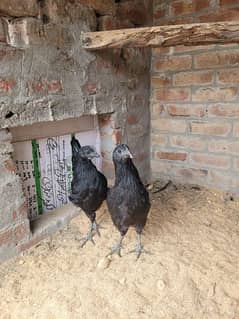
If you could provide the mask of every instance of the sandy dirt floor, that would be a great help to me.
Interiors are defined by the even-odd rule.
[[[144,247],[151,251],[154,255],[143,255],[136,263],[135,256],[126,253],[135,246],[135,232],[130,230],[125,240],[121,258],[114,256],[110,259],[104,257],[118,237],[118,233],[112,225],[105,206],[100,211],[97,219],[105,226],[101,238],[95,237],[96,245],[89,243],[82,249],[78,240],[88,227],[88,221],[83,214],[73,220],[69,228],[57,233],[51,239],[47,239],[18,257],[0,266],[0,319],[41,319],[138,319],[142,318],[159,319],[203,319],[239,319],[239,202],[230,200],[223,193],[190,187],[176,187],[172,185],[163,192],[152,194],[152,207],[143,238]]]

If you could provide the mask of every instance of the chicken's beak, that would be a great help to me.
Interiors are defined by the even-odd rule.
[[[133,155],[130,151],[129,154],[129,158],[131,158],[131,159],[135,157]]]
[[[91,157],[94,158],[100,158],[100,156],[95,150],[92,154],[91,152]]]
[[[125,153],[125,157],[127,158],[131,158],[132,159],[134,157],[131,152],[127,149],[127,151]]]

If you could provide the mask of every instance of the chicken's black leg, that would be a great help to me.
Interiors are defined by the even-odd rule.
[[[150,254],[150,252],[146,251],[143,247],[141,242],[141,232],[139,233],[138,231],[137,233],[137,245],[135,249],[130,251],[129,253],[136,253],[136,259],[138,259],[142,253],[145,253]]]
[[[83,246],[89,241],[91,241],[94,245],[95,243],[93,237],[93,236],[94,231],[97,227],[98,225],[96,224],[95,220],[96,216],[95,212],[88,213],[86,212],[87,217],[90,219],[91,223],[89,230],[86,235],[82,238],[79,240],[83,240],[83,242],[81,246],[81,247],[85,247]],[[96,227],[95,225],[96,225],[97,225]]]
[[[121,234],[121,236],[119,240],[115,245],[111,250],[111,251],[107,256],[115,254],[118,254],[119,257],[121,257],[121,254],[122,242],[124,238],[124,235]]]
[[[85,244],[89,241],[91,241],[94,245],[95,243],[93,237],[94,228],[93,223],[92,221],[90,228],[88,232],[85,236],[80,239],[81,240],[83,240],[83,243],[81,244],[81,248],[84,247]]]
[[[99,224],[95,223],[97,222],[95,220],[93,223],[93,231],[94,229],[100,238],[101,235],[99,229],[104,229],[104,227]]]

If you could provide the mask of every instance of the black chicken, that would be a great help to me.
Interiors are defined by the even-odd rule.
[[[111,253],[108,255],[116,253],[121,257],[121,246],[123,239],[130,226],[134,226],[137,233],[137,245],[135,249],[130,252],[136,252],[138,260],[142,252],[146,252],[141,243],[141,234],[146,222],[150,206],[149,194],[141,181],[137,170],[132,161],[132,156],[127,145],[122,144],[115,147],[113,154],[113,160],[115,168],[115,185],[108,191],[107,202],[108,207],[113,223],[119,231],[121,235],[119,242],[113,247]]]
[[[91,160],[100,156],[99,155],[92,146],[83,146],[82,148],[79,142],[74,136],[71,140],[72,154],[72,162],[73,178],[71,184],[71,193],[69,199],[73,204],[82,209],[90,220],[91,224],[89,231],[86,236],[82,238],[83,242],[82,247],[90,240],[94,244],[93,235],[94,229],[98,234],[100,237],[99,226],[95,220],[96,216],[96,212],[106,198],[107,194],[107,181],[104,175],[100,172],[97,169]]]

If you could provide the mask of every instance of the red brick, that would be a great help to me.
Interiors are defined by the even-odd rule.
[[[21,218],[22,220],[22,218],[26,219],[28,215],[28,210],[26,202],[25,202],[17,209],[19,210],[14,211],[13,214],[13,220],[15,220],[19,218]]]
[[[206,142],[204,138],[199,137],[185,136],[176,135],[174,136],[170,136],[170,143],[172,147],[176,147],[183,148],[200,151],[205,149],[206,145]]]
[[[118,4],[116,10],[116,16],[123,19],[128,19],[133,23],[136,25],[142,25],[146,23],[147,19],[147,11],[143,1],[137,0],[139,1],[134,0],[136,1],[127,1],[119,3]]]
[[[234,122],[233,125],[233,136],[235,137],[239,137],[239,122]]]
[[[235,5],[235,4],[238,5],[237,1],[233,0],[220,0],[220,6]]]
[[[239,105],[237,104],[232,104],[226,103],[228,104],[222,104],[210,105],[208,108],[208,114],[209,116],[222,117],[236,117],[236,119],[239,115]]]
[[[195,51],[203,51],[208,50],[216,47],[214,46],[216,45],[197,45],[193,46],[189,45],[179,45],[173,48],[174,53],[191,53],[189,52],[195,53]]]
[[[212,185],[216,185],[219,188],[224,188],[224,189],[229,187],[230,189],[233,188],[238,188],[239,186],[239,176],[229,176],[225,173],[220,171],[212,170],[214,171],[210,171],[210,182]]]
[[[16,242],[18,242],[24,239],[25,238],[26,238],[29,233],[29,227],[24,223],[21,224],[15,227],[14,232],[14,234]]]
[[[39,81],[34,81],[28,82],[27,86],[31,93],[42,93],[46,92],[46,90],[45,81],[41,80]]]
[[[195,164],[197,164],[201,166],[212,167],[226,169],[230,168],[230,162],[231,164],[230,157],[229,157],[217,155],[213,155],[205,153],[192,153],[190,156],[191,162]]]
[[[115,129],[113,134],[112,139],[115,144],[117,144],[121,143],[122,139],[122,134],[121,129]]]
[[[30,94],[34,93],[35,94],[56,94],[62,92],[62,85],[60,80],[49,80],[42,79],[38,80],[29,81],[27,84],[27,85]]]
[[[118,25],[118,19],[112,16],[102,16],[98,18],[98,30],[102,31],[105,30],[112,30],[117,29]]]
[[[235,69],[231,69],[223,70],[218,71],[218,81],[219,83],[234,84],[239,84],[239,68]]]
[[[156,101],[173,102],[178,102],[189,101],[191,92],[190,88],[175,88],[165,89],[166,88],[162,89],[155,90],[155,99]]]
[[[54,94],[62,92],[62,84],[60,80],[52,80],[48,82],[47,85],[47,93],[50,94]]]
[[[201,117],[205,116],[205,108],[202,106],[188,105],[190,106],[184,105],[170,105],[166,108],[168,109],[168,113],[172,116],[188,116]]]
[[[222,8],[218,10],[211,13],[200,16],[199,21],[202,22],[210,22],[227,21],[237,21],[239,16],[239,8],[232,9],[228,9]]]
[[[6,160],[4,163],[5,168],[9,171],[15,173],[16,173],[17,170],[15,165],[12,159],[8,159],[10,160]]]
[[[138,123],[138,121],[136,115],[132,114],[128,115],[127,119],[127,123],[131,125],[134,125]]]
[[[235,99],[237,97],[238,89],[237,87],[220,87],[222,88],[216,87],[207,87],[205,88],[200,88],[195,91],[192,95],[192,100],[196,102],[214,102],[231,101]]]
[[[215,45],[203,45],[199,46],[201,45],[195,46],[185,46],[181,45],[183,46],[178,46],[174,47],[174,52],[176,53],[180,53],[191,52],[200,51],[211,50],[215,48]]]
[[[231,124],[226,122],[208,122],[192,121],[190,127],[192,134],[208,135],[219,136],[226,136],[230,133],[231,129]]]
[[[116,9],[114,0],[100,0],[102,1],[96,0],[80,0],[79,2],[82,4],[87,5],[95,10],[98,14],[103,15],[115,15]],[[74,4],[74,1],[73,2]]]
[[[170,171],[172,176],[174,173],[175,165],[172,164],[177,163],[179,162],[172,162],[174,161],[169,162],[158,160],[153,160],[155,159],[151,160],[151,168],[153,173],[160,173],[161,176],[164,175],[168,176]]]
[[[155,72],[172,71],[186,70],[191,69],[192,63],[192,58],[190,55],[178,56],[166,56],[167,55],[160,57],[161,58],[155,60],[154,67],[153,69]]]
[[[220,51],[212,51],[199,54],[195,55],[195,67],[198,68],[213,68],[225,66],[229,66],[238,65],[239,63],[239,50],[224,50]]]
[[[6,37],[3,23],[0,19],[0,42],[6,42]]]
[[[170,178],[172,178],[172,176],[177,177],[183,178],[183,182],[186,179],[190,179],[190,182],[192,182],[192,179],[196,181],[199,180],[203,179],[204,182],[205,178],[206,176],[207,178],[208,173],[207,169],[195,168],[187,167],[180,167],[179,164],[183,164],[185,162],[173,162],[175,161],[168,162],[160,160],[152,160],[151,163],[152,171],[155,175],[155,173],[160,173],[160,176],[166,176]],[[176,165],[173,164],[178,164]]]
[[[10,93],[12,90],[16,85],[16,81],[13,79],[0,79],[0,93]]]
[[[166,47],[159,47],[157,48],[152,48],[152,56],[157,57],[161,55],[165,55],[169,54],[171,48],[172,49],[174,48]]]
[[[194,72],[180,72],[174,75],[173,77],[173,81],[174,85],[184,86],[185,85],[189,86],[194,85],[199,85],[212,84],[213,80],[213,71],[198,71]]]
[[[185,132],[187,128],[187,124],[185,120],[178,120],[162,118],[158,118],[160,119],[152,119],[151,123],[152,125],[152,129],[154,130],[170,132],[183,133]]]
[[[197,12],[205,9],[209,7],[210,7],[210,0],[203,0],[197,1],[199,0],[194,0],[194,6],[195,12]]]
[[[138,107],[139,104],[141,104],[145,103],[146,100],[145,95],[141,94],[134,94],[136,95],[132,95],[130,101],[131,103],[135,105],[135,107]]]
[[[151,110],[152,108],[152,116],[156,116],[161,114],[164,110],[164,108],[163,104],[154,102],[152,105]]]
[[[151,87],[153,88],[157,88],[171,85],[171,77],[168,75],[158,75],[156,78],[156,76],[151,78]]]
[[[231,142],[227,140],[210,140],[208,143],[208,150],[211,152],[219,152],[236,155],[239,155],[239,142],[235,141],[236,142]]]
[[[97,93],[97,85],[94,83],[88,83],[87,86],[87,92],[89,95],[93,95]]]
[[[109,16],[102,16],[98,18],[98,29],[103,31],[104,30],[113,30],[123,28],[130,28],[134,27],[134,23],[133,25],[129,20],[125,19],[118,19],[117,17]]]
[[[201,1],[195,0],[190,0],[186,1],[185,0],[181,1],[173,2],[171,6],[171,15],[175,16],[188,14],[202,10],[210,6],[210,1],[208,0],[199,0]]]
[[[238,171],[239,169],[239,158],[235,158],[233,161],[233,168]]]
[[[139,163],[142,162],[144,162],[147,156],[147,153],[143,151],[141,152],[138,151],[137,153],[135,152],[132,153],[137,155],[134,155],[134,160]]]
[[[192,179],[203,178],[205,178],[208,174],[208,170],[204,169],[188,168],[175,168],[175,171],[176,175],[181,176],[184,178],[189,179],[192,181]]]
[[[185,161],[187,158],[187,153],[181,153],[169,151],[167,152],[168,151],[163,151],[157,152],[156,150],[155,154],[155,158],[159,159],[170,160],[181,161]]]
[[[192,0],[188,1],[182,1],[172,2],[171,6],[170,7],[170,15],[175,16],[183,15],[192,13],[193,11],[194,13],[193,2]]]
[[[166,10],[164,9],[157,9],[153,12],[155,13],[153,15],[154,19],[158,20],[156,19],[160,19],[166,16]]]
[[[9,230],[6,230],[2,232],[0,232],[0,247],[4,245],[9,244],[12,242],[13,238],[13,233],[12,229],[7,229]]]
[[[159,145],[166,145],[168,137],[165,135],[161,135],[151,134],[151,137],[152,147]]]

